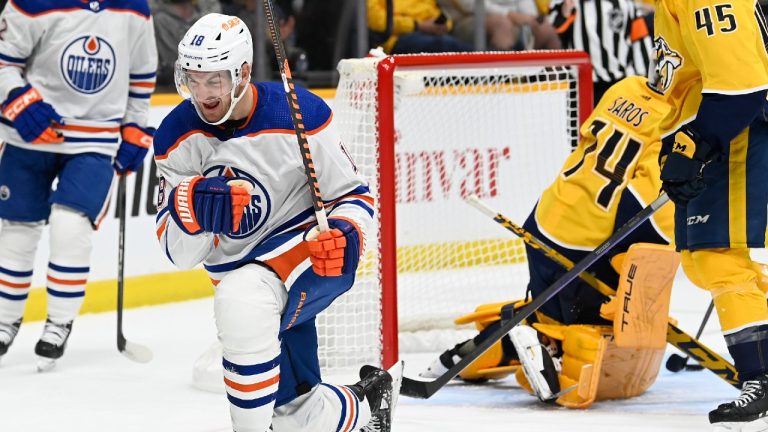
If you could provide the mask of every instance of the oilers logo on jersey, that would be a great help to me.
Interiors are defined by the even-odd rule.
[[[681,55],[671,49],[663,37],[657,37],[654,42],[654,47],[656,51],[656,71],[655,76],[656,82],[653,83],[654,88],[663,93],[669,89],[673,80],[675,71],[683,65],[683,59]]]
[[[76,91],[87,94],[94,94],[104,89],[110,82],[114,75],[116,64],[116,56],[113,48],[105,39],[94,35],[83,35],[76,38],[66,46],[62,54],[60,64],[63,77],[66,83]]]
[[[271,211],[271,200],[269,195],[263,185],[252,175],[240,169],[220,165],[216,165],[205,170],[203,174],[207,177],[224,176],[239,180],[245,180],[253,186],[251,192],[251,200],[248,206],[245,207],[243,216],[238,231],[226,236],[235,239],[240,239],[248,237],[259,229],[266,223]]]

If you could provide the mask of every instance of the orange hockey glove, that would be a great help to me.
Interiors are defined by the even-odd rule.
[[[313,271],[320,276],[337,276],[354,274],[357,268],[362,248],[360,233],[355,225],[347,219],[329,218],[328,222],[331,230],[318,234],[317,226],[313,227],[305,232],[305,239],[308,244]]]

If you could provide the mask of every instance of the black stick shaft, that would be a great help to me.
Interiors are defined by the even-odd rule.
[[[265,13],[273,46],[275,52],[289,107],[295,132],[297,137],[300,151],[311,193],[312,201],[317,221],[321,232],[329,231],[328,224],[321,193],[305,129],[293,80],[282,42],[279,28],[275,18],[271,0],[264,0]]]
[[[126,174],[119,176],[117,198],[117,209],[119,220],[118,253],[117,276],[117,347],[120,352],[125,351],[126,341],[123,332],[124,283],[124,265],[125,243],[126,207]]]

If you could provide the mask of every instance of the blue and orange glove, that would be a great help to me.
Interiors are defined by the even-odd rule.
[[[152,146],[155,128],[143,128],[134,123],[129,123],[121,126],[121,131],[122,141],[114,160],[113,166],[118,175],[130,173],[138,170],[142,165],[149,148]]]
[[[54,144],[63,142],[64,138],[62,134],[54,130],[52,126],[56,124],[63,125],[65,120],[55,111],[51,105],[45,102],[39,92],[29,84],[11,91],[8,97],[1,105],[3,116],[12,122],[14,127],[22,138],[27,142],[34,144]]]
[[[322,276],[337,276],[354,274],[358,266],[362,247],[360,233],[354,224],[345,219],[330,217],[328,221],[330,231],[320,233],[316,225],[306,231],[304,237],[307,242],[310,253],[310,258],[315,274]]]
[[[176,223],[184,232],[193,235],[203,232],[218,234],[230,234],[238,231],[245,207],[249,204],[251,198],[248,188],[240,186],[230,186],[227,182],[235,179],[222,176],[207,178],[200,176],[194,176],[182,180],[179,185],[172,189],[169,199],[169,212]]]
[[[706,186],[702,178],[702,172],[705,166],[717,156],[718,152],[693,129],[688,124],[674,134],[674,142],[668,152],[660,154],[662,188],[674,203],[683,206],[703,192]]]

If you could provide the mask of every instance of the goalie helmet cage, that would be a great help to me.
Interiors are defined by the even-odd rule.
[[[452,320],[482,304],[523,297],[528,276],[523,243],[487,221],[463,201],[473,193],[522,223],[577,142],[579,126],[592,110],[592,71],[588,55],[575,51],[540,51],[532,52],[424,54],[341,60],[339,67],[340,79],[332,109],[344,148],[360,173],[365,176],[376,199],[375,226],[369,231],[354,287],[317,318],[321,367],[326,373],[341,372],[368,362],[389,367],[397,360],[399,344],[402,351],[440,351],[475,333],[473,326],[458,332]]]

